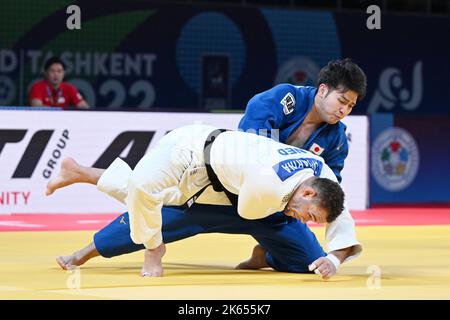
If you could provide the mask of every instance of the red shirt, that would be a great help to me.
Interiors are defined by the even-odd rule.
[[[41,100],[44,106],[51,106],[67,108],[70,106],[76,106],[83,98],[76,88],[72,85],[68,83],[62,82],[58,88],[54,89],[44,80],[40,80],[33,84],[30,90],[29,97],[30,106],[32,99],[37,99]]]

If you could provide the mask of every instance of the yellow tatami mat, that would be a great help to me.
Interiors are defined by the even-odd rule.
[[[255,242],[250,236],[213,234],[197,236],[168,245],[164,261],[164,278],[140,278],[139,273],[143,257],[143,251],[110,259],[98,257],[88,262],[78,270],[69,272],[60,269],[54,259],[59,255],[67,255],[91,242],[93,231],[61,232],[0,232],[0,299],[298,299],[450,299],[450,226],[416,226],[412,227],[368,226],[357,228],[358,236],[364,247],[363,256],[341,266],[338,274],[328,281],[324,281],[316,274],[297,274],[276,272],[270,269],[255,271],[234,270],[234,266],[249,256]],[[315,227],[314,231],[319,239],[323,239],[324,229]]]

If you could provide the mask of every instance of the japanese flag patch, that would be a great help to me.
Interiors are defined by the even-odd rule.
[[[295,104],[296,102],[294,97],[291,93],[287,93],[281,101],[280,103],[283,105],[283,111],[286,116],[294,111]]]
[[[321,155],[323,153],[324,149],[325,148],[323,148],[319,145],[317,143],[313,143],[311,147],[309,148],[309,152],[310,151],[317,155]]]

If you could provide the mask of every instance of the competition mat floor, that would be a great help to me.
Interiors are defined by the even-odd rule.
[[[234,270],[235,265],[248,258],[255,243],[250,236],[215,234],[201,235],[170,244],[163,262],[165,272],[163,278],[140,278],[139,273],[144,253],[139,252],[110,259],[98,257],[88,262],[78,270],[64,272],[55,262],[56,256],[69,254],[89,243],[94,232],[112,220],[115,215],[0,215],[0,299],[221,299],[293,299],[297,300],[314,299],[450,299],[450,208],[382,208],[352,212],[357,224],[358,238],[364,247],[363,255],[357,259],[341,266],[337,275],[325,282],[316,274],[297,274],[276,272],[270,269],[255,271]],[[323,244],[324,228],[312,225],[312,229]]]

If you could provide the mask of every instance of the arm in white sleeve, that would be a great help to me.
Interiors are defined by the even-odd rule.
[[[336,220],[326,226],[326,239],[328,250],[329,252],[347,248],[352,247],[352,250],[348,257],[343,261],[345,262],[351,260],[359,256],[362,251],[362,247],[356,239],[355,223],[350,213],[345,206],[343,211]]]
[[[97,183],[97,189],[102,192],[112,197],[125,204],[125,200],[127,196],[128,192],[128,181],[131,174],[132,170],[125,161],[117,157],[113,162],[104,172]]]

